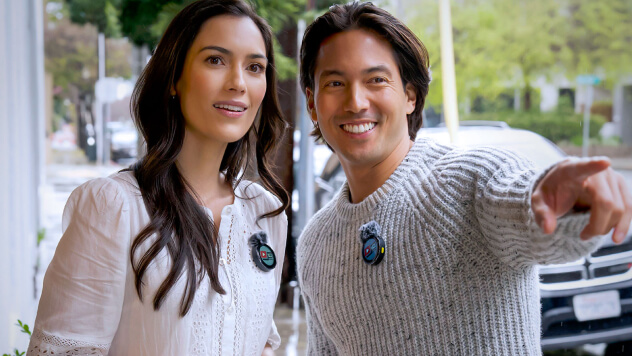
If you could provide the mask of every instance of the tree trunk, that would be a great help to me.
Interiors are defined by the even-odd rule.
[[[531,108],[532,100],[531,102],[531,97],[532,89],[528,83],[527,83],[525,87],[524,96],[524,109],[525,111],[529,111]]]

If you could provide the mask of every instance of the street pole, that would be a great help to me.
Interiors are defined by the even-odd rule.
[[[314,142],[313,138],[309,135],[312,128],[310,117],[307,112],[305,95],[298,90],[297,98],[298,106],[297,110],[300,114],[298,116],[300,132],[301,136],[299,145],[300,153],[298,164],[297,176],[295,180],[298,192],[299,200],[299,205],[297,227],[297,231],[301,232],[307,222],[312,216],[314,212],[314,184],[313,161]],[[300,45],[306,25],[304,20],[300,19],[297,24],[297,40]]]
[[[593,100],[593,87],[601,82],[601,80],[598,76],[590,74],[585,74],[583,75],[578,75],[576,78],[576,82],[578,86],[585,85],[586,90],[584,104],[583,136],[582,143],[582,156],[587,158],[588,154],[589,142],[590,113]]]
[[[106,137],[106,121],[104,104],[97,95],[96,97],[94,105],[95,120],[96,152],[96,160],[98,165],[103,165],[107,163],[106,148],[107,150]],[[97,49],[98,61],[98,80],[103,80],[105,77],[105,38],[104,33],[100,32],[98,35]]]
[[[457,98],[454,55],[450,5],[450,0],[439,0],[440,43],[441,51],[441,59],[443,90],[443,106],[445,123],[448,129],[450,140],[454,144],[457,140],[457,132],[459,124]]]

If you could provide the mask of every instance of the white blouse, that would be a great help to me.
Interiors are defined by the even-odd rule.
[[[130,171],[86,182],[73,192],[65,207],[63,218],[64,233],[45,276],[43,290],[27,355],[132,355],[136,356],[181,355],[260,355],[267,341],[275,350],[281,342],[273,320],[273,313],[281,277],[287,230],[287,217],[283,214],[256,222],[258,217],[279,207],[279,200],[254,182],[242,181],[235,189],[235,201],[222,210],[219,230],[220,252],[219,280],[227,294],[219,295],[210,287],[208,275],[197,290],[191,309],[185,317],[179,317],[180,303],[186,280],[185,275],[173,286],[158,311],[153,310],[153,297],[171,267],[171,260],[165,249],[153,260],[143,278],[143,303],[138,297],[134,283],[135,279],[130,260],[130,247],[135,237],[150,221],[135,178]],[[253,263],[248,239],[256,231],[265,231],[278,262],[274,270],[265,273]],[[137,258],[146,252],[155,238],[145,242],[138,251]],[[211,218],[211,210],[205,209]]]

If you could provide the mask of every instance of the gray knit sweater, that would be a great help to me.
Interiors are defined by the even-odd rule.
[[[381,187],[357,205],[350,203],[348,187],[346,183],[330,203],[315,215],[302,233],[297,252],[299,280],[306,305],[308,321],[308,355],[540,355],[540,305],[537,264],[552,264],[573,261],[595,249],[600,240],[581,241],[578,236],[588,220],[587,214],[573,214],[560,218],[554,235],[544,235],[535,223],[530,205],[531,193],[542,172],[537,174],[528,161],[513,153],[492,148],[461,149],[440,145],[427,139],[418,139],[399,167]],[[386,244],[386,255],[379,265],[366,265],[361,257],[360,226],[372,220],[379,224]]]

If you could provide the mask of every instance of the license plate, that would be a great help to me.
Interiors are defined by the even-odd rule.
[[[618,291],[606,291],[594,293],[573,296],[573,305],[575,315],[578,321],[584,321],[617,317],[621,315],[621,305]]]

